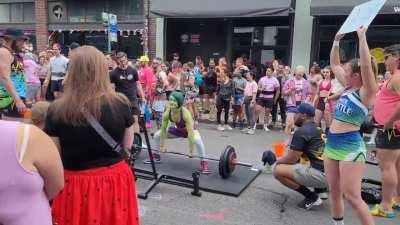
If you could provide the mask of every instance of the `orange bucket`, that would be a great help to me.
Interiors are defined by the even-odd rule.
[[[273,144],[275,156],[278,157],[282,157],[284,154],[285,147],[285,143],[283,142],[278,142]]]
[[[31,109],[27,109],[24,111],[23,118],[26,120],[30,120],[31,118]]]

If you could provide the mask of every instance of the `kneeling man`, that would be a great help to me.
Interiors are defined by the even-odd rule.
[[[322,204],[322,201],[317,192],[320,192],[328,187],[324,171],[324,165],[321,157],[323,152],[324,143],[321,137],[322,132],[317,126],[314,121],[315,109],[311,104],[303,103],[296,108],[295,123],[298,128],[295,132],[293,136],[288,154],[277,160],[274,170],[274,177],[284,185],[291,189],[296,191],[305,197],[304,201],[300,203],[302,207],[308,210],[314,206]],[[299,162],[302,157],[306,157],[310,163],[304,164],[300,164]],[[314,188],[315,191],[311,191],[308,187]]]

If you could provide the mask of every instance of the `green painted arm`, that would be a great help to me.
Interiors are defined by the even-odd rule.
[[[161,151],[165,151],[165,140],[167,137],[167,130],[169,122],[169,115],[170,109],[168,106],[166,110],[164,113],[162,118],[162,122],[160,130],[160,149]]]

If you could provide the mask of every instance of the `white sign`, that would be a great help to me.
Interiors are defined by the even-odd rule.
[[[368,27],[379,12],[381,8],[382,8],[386,1],[387,0],[372,0],[354,7],[352,11],[340,29],[338,33],[343,34],[352,32],[358,30],[356,29],[362,26],[367,27]]]
[[[109,14],[109,22],[110,26],[113,25],[117,25],[117,16],[113,14]]]

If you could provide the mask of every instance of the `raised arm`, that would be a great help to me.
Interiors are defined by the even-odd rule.
[[[373,104],[374,97],[378,90],[378,86],[376,81],[374,72],[372,68],[371,56],[370,53],[366,37],[366,33],[367,29],[366,27],[361,27],[357,29],[357,31],[359,42],[360,67],[362,81],[363,85],[361,89],[361,99],[365,105],[369,106]]]
[[[340,49],[339,44],[340,40],[344,37],[344,34],[336,34],[332,47],[330,54],[330,64],[332,71],[335,75],[336,79],[344,86],[347,86],[347,82],[345,78],[345,72],[342,66],[341,67],[340,56]]]
[[[162,117],[162,121],[160,131],[160,151],[164,151],[166,150],[165,145],[165,140],[167,137],[167,130],[169,122],[169,117],[170,109],[168,105],[167,108]]]

